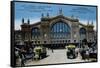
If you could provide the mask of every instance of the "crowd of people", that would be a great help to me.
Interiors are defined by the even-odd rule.
[[[25,46],[24,46],[20,48],[15,47],[15,63],[16,65],[18,61],[22,62],[20,63],[22,67],[23,66],[25,65],[25,61],[28,59],[32,59],[32,61],[35,54],[33,51],[34,47],[33,47],[29,45]]]
[[[89,43],[83,43],[81,48],[79,50],[80,54],[82,58],[82,60],[88,60],[89,62],[90,59],[95,59],[96,62],[97,58],[97,45],[95,41],[94,43],[93,43],[90,45],[87,44]],[[94,61],[95,60],[93,60],[93,61]]]

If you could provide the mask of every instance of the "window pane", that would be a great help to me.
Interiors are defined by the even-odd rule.
[[[56,25],[55,23],[51,29],[52,34],[53,32],[52,36],[54,34],[56,35],[53,37],[58,38],[65,38],[65,36],[66,36],[71,33],[69,32],[71,31],[69,25],[63,22],[57,22]]]

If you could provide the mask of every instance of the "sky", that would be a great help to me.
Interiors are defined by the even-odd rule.
[[[96,7],[94,6],[86,6],[72,5],[65,5],[51,4],[36,3],[21,2],[15,2],[15,29],[17,30],[21,29],[20,26],[22,23],[22,18],[23,18],[25,19],[25,23],[27,23],[27,20],[30,19],[30,23],[33,24],[31,23],[35,23],[39,21],[40,21],[41,15],[43,13],[45,17],[48,12],[49,14],[49,16],[52,17],[59,15],[59,9],[62,9],[62,12],[64,16],[69,17],[74,16],[74,18],[78,18],[81,23],[86,24],[87,24],[88,20],[90,24],[93,20],[94,27],[95,25],[94,29],[96,30]]]

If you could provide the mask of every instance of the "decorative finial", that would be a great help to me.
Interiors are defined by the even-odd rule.
[[[41,15],[43,19],[44,15],[44,14],[42,13]]]
[[[28,21],[28,24],[30,24],[30,20],[28,19],[27,23]]]
[[[93,25],[93,21],[92,20],[91,25]]]
[[[63,8],[59,9],[59,14],[62,15],[62,9]]]
[[[71,17],[73,20],[74,16],[73,13]]]
[[[89,25],[89,21],[88,20],[87,25]]]
[[[22,24],[24,24],[24,18],[22,18]]]
[[[49,13],[47,13],[47,17],[49,17]]]
[[[80,17],[76,16],[76,20],[77,19]]]

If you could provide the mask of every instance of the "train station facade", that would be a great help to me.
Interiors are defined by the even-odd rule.
[[[50,17],[50,15],[48,12],[45,17],[44,14],[41,14],[41,16],[40,21],[32,24],[32,21],[30,25],[30,21],[28,18],[27,22],[24,21],[24,17],[22,20],[22,24],[19,26],[21,26],[21,30],[15,30],[15,42],[18,44],[24,42],[31,41],[33,45],[41,45],[39,44],[46,45],[60,46],[58,45],[62,46],[63,45],[65,46],[66,44],[73,43],[78,43],[82,42],[83,39],[87,39],[88,42],[93,42],[95,38],[95,34],[93,22],[87,22],[87,24],[82,24],[79,20],[79,19],[72,17],[74,16],[70,17],[67,17],[63,15],[62,11],[59,11],[59,14],[53,17]]]

